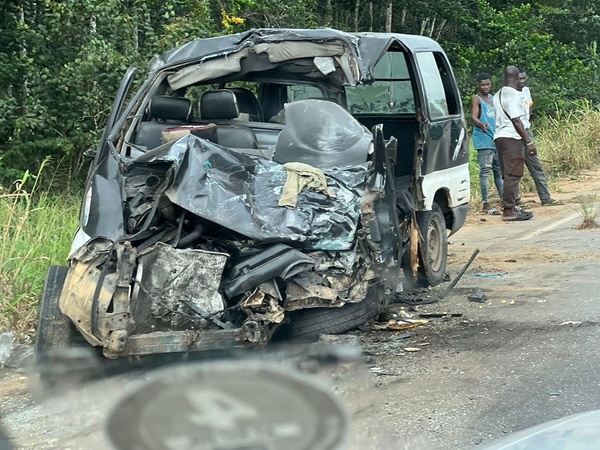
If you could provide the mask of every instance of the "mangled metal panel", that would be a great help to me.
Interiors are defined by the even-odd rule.
[[[284,302],[284,308],[289,311],[319,307],[339,307],[349,303],[358,303],[366,297],[370,281],[376,277],[373,271],[369,269],[369,264],[364,260],[357,258],[355,264],[350,268],[343,267],[344,262],[335,257],[330,257],[328,262],[321,265],[319,272],[304,272],[288,280],[286,287],[286,296]]]
[[[168,77],[169,84],[174,91],[180,88],[204,81],[213,79],[241,71],[241,60],[249,56],[249,48],[244,48],[240,51],[216,58],[200,62],[200,63],[185,67]]]
[[[136,275],[136,281],[131,303],[132,315],[136,324],[136,334],[150,331],[173,330],[182,329],[189,321],[185,306],[188,302],[195,306],[194,310],[203,312],[205,321],[211,317],[220,318],[225,308],[225,302],[218,290],[228,254],[191,249],[176,249],[166,244],[158,243],[139,254]],[[189,328],[199,328],[199,323],[191,323]]]
[[[304,189],[298,195],[297,208],[291,209],[279,206],[279,201],[287,178],[286,171],[282,165],[264,158],[245,155],[211,143],[190,134],[164,148],[148,153],[131,163],[132,168],[138,165],[151,165],[159,160],[172,162],[173,181],[164,192],[171,201],[190,212],[250,238],[268,242],[305,242],[308,249],[347,250],[352,246],[360,214],[360,202],[367,172],[367,164],[342,169],[336,167],[324,171],[329,189],[335,194],[335,198],[328,197],[325,193]]]
[[[149,66],[150,71],[155,71],[164,67],[180,65],[184,63],[202,60],[206,58],[227,55],[239,51],[243,48],[263,43],[296,42],[318,43],[319,44],[333,42],[343,43],[347,52],[351,55],[353,68],[357,79],[361,79],[368,73],[368,68],[358,60],[358,37],[341,31],[327,28],[323,29],[255,29],[240,33],[193,41],[155,57],[150,61]]]
[[[244,339],[252,343],[265,343],[269,341],[272,333],[271,324],[281,324],[285,318],[285,311],[281,304],[282,297],[276,284],[273,280],[259,285],[240,303],[240,308],[247,316],[241,327],[240,334]]]
[[[300,59],[313,60],[314,68],[324,75],[335,71],[335,61],[337,61],[345,77],[344,83],[355,85],[359,75],[357,66],[347,54],[347,47],[342,41],[324,42],[296,41],[261,43],[254,44],[248,40],[243,47],[236,51],[216,55],[212,58],[202,59],[199,63],[184,67],[168,77],[169,84],[173,90],[205,81],[241,72],[243,64],[255,71],[272,69],[283,63]],[[258,56],[265,55],[267,59]]]

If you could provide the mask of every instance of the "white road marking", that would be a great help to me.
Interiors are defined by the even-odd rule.
[[[542,233],[550,231],[559,227],[564,224],[569,222],[576,218],[580,213],[573,213],[557,221],[552,222],[545,226],[537,229],[521,237],[516,239],[520,241],[528,240]]]

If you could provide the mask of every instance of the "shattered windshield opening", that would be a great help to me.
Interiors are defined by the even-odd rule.
[[[382,114],[386,115],[399,114],[415,114],[415,106],[413,89],[404,53],[398,52],[386,52],[375,67],[373,75],[374,80],[372,84],[361,85],[354,87],[349,86],[345,88],[349,112],[353,114]]]

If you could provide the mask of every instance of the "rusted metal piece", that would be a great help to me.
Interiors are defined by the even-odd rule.
[[[282,296],[274,282],[262,283],[240,303],[240,308],[248,317],[242,325],[241,330],[241,337],[253,343],[265,343],[269,341],[271,337],[270,324],[281,324],[285,318],[285,311],[281,304],[282,300]]]
[[[188,330],[182,331],[172,331],[156,332],[129,336],[127,343],[123,351],[116,355],[112,354],[105,349],[104,353],[106,357],[125,356],[139,356],[162,353],[173,353],[218,350],[222,350],[252,346],[253,344],[242,339],[239,335],[239,330],[204,330],[200,331]]]
[[[291,311],[308,308],[321,307],[340,307],[347,303],[357,303],[361,301],[366,297],[369,284],[369,280],[373,278],[373,271],[368,271],[358,270],[353,276],[309,273],[298,276],[288,282],[286,290],[286,297],[284,305],[286,310]]]
[[[417,277],[419,264],[418,256],[419,236],[420,235],[418,226],[416,222],[416,216],[413,212],[412,220],[410,222],[410,246],[409,250],[410,260],[410,266],[413,277]]]

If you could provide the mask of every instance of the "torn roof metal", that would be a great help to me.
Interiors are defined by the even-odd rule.
[[[261,44],[278,43],[286,41],[337,42],[341,43],[347,48],[347,52],[355,59],[359,72],[359,81],[371,80],[371,70],[386,50],[395,43],[406,50],[412,53],[425,50],[443,52],[442,48],[433,40],[427,37],[392,33],[348,33],[330,28],[312,29],[268,29],[254,29],[244,32],[235,34],[195,40],[153,58],[149,63],[149,71],[155,71],[184,64],[238,52],[245,48],[254,47]]]

